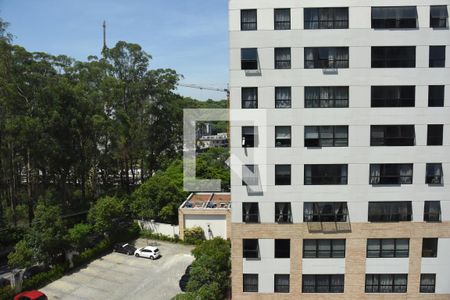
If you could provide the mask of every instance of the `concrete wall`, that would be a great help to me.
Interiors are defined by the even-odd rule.
[[[205,234],[205,239],[210,239],[216,237],[221,237],[227,240],[227,232],[226,215],[185,215],[185,230],[193,227],[198,226],[202,228]]]
[[[161,234],[172,237],[179,236],[179,227],[178,225],[174,225],[163,223],[146,221],[138,220],[137,221],[139,224],[143,229],[151,231],[151,232]]]

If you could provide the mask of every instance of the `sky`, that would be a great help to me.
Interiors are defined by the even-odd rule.
[[[99,56],[102,48],[102,23],[105,19],[107,26],[107,46],[112,47],[119,40],[140,44],[144,50],[152,56],[151,68],[172,68],[184,76],[183,83],[223,89],[227,87],[228,79],[228,65],[227,0],[0,0],[0,17],[11,24],[8,30],[15,36],[14,43],[21,45],[29,51],[42,51],[55,55],[64,54],[79,60],[85,60],[90,54]],[[225,99],[225,93],[187,88],[178,88],[180,94],[201,100],[212,99]]]

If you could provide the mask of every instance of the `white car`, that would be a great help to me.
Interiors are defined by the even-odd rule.
[[[160,257],[160,253],[158,248],[157,247],[149,246],[145,246],[147,247],[140,248],[135,251],[134,254],[137,257],[142,257],[149,258],[153,260]]]

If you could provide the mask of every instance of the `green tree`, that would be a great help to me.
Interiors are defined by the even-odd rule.
[[[87,248],[88,244],[88,237],[92,232],[92,227],[90,224],[82,223],[78,223],[68,230],[66,237],[67,242],[74,248],[78,250],[78,251],[82,251]]]

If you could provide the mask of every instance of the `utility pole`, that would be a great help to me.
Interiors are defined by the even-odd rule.
[[[103,44],[102,53],[105,54],[103,53],[107,50],[106,39],[106,21],[103,21],[103,26],[102,24],[103,30]]]

